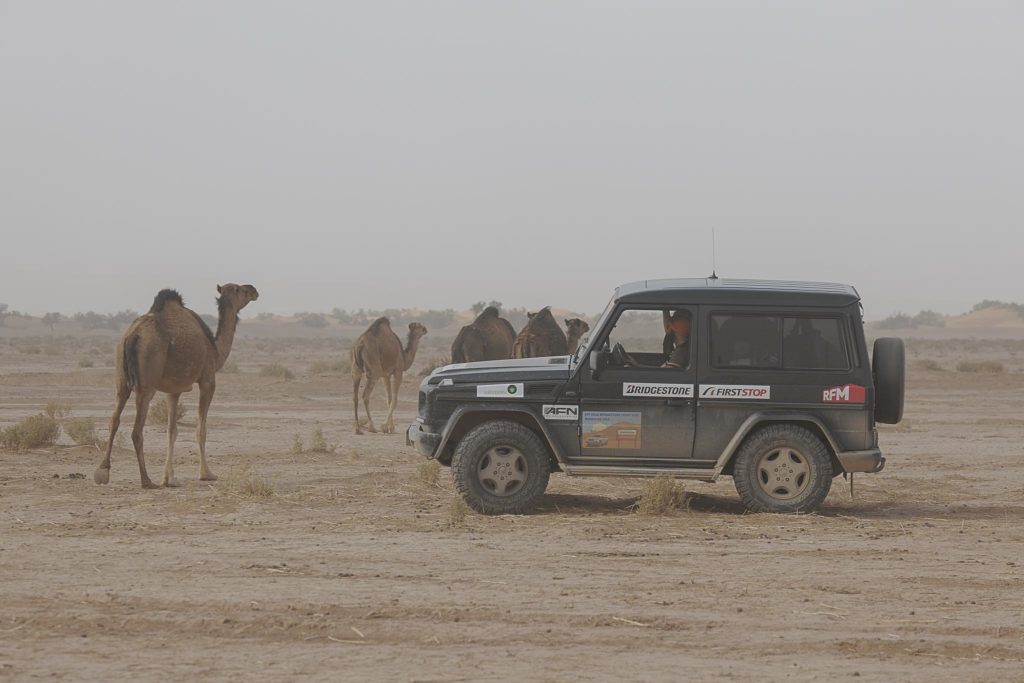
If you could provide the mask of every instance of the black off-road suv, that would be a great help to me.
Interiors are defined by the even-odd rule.
[[[680,478],[714,481],[722,474],[730,475],[747,509],[760,512],[812,511],[824,501],[834,477],[845,473],[881,471],[885,462],[879,448],[876,422],[898,423],[903,415],[905,351],[901,339],[877,338],[869,361],[859,295],[853,287],[841,284],[710,279],[646,280],[620,286],[591,332],[570,356],[458,364],[440,368],[423,381],[419,395],[419,417],[407,430],[407,441],[422,454],[451,467],[456,487],[472,509],[489,514],[521,513],[545,490],[551,470],[573,475],[650,476],[665,473]]]

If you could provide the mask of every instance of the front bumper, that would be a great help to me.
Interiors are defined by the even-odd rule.
[[[844,472],[849,473],[857,472],[876,473],[881,471],[885,465],[885,459],[878,448],[858,451],[849,451],[837,453],[837,458]]]
[[[415,422],[408,427],[406,434],[406,443],[410,446],[414,446],[419,453],[429,458],[433,458],[436,450],[441,441],[441,435],[426,430],[423,423]]]

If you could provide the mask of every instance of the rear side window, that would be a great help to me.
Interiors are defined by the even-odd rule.
[[[804,318],[786,317],[783,326],[783,368],[788,369],[846,370],[850,367],[840,318]]]
[[[850,365],[841,318],[835,318],[742,315],[711,315],[711,363],[714,367],[731,368],[806,370],[848,370]]]

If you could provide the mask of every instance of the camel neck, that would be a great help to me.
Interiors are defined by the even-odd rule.
[[[225,307],[220,312],[217,329],[215,337],[215,341],[218,353],[218,370],[225,364],[231,351],[238,321],[237,311],[229,307]]]
[[[411,367],[414,361],[417,351],[419,343],[419,338],[410,333],[408,337],[406,346],[403,351],[404,363],[404,370],[408,371]]]

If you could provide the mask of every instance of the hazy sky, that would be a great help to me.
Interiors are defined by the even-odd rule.
[[[712,228],[718,231],[718,273],[723,276],[844,281],[860,289],[870,317],[925,308],[958,313],[984,297],[1024,301],[1024,2],[559,2],[554,0],[491,2],[0,2],[0,301],[29,312],[146,309],[158,288],[176,286],[198,310],[211,310],[216,282],[253,283],[262,295],[248,313],[368,307],[464,307],[481,298],[534,308],[547,304],[597,313],[617,283],[644,278],[709,275]]]

